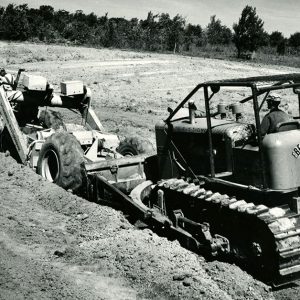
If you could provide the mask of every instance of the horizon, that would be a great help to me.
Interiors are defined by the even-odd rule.
[[[13,0],[2,0],[1,6],[5,7],[11,3],[16,5],[27,4],[29,8],[37,8],[43,5],[50,5],[56,10],[63,9],[72,13],[77,10],[81,10],[86,14],[93,12],[99,17],[108,13],[108,17],[118,17],[128,19],[134,18],[145,19],[150,10],[155,14],[167,13],[172,17],[178,14],[185,18],[187,23],[195,25],[200,25],[204,29],[210,21],[211,16],[216,15],[216,18],[221,20],[222,24],[227,26],[232,30],[233,23],[237,23],[241,15],[242,9],[247,5],[255,7],[257,14],[264,22],[264,28],[269,34],[274,31],[280,31],[287,39],[292,34],[300,31],[299,21],[296,16],[300,8],[300,1],[294,0],[286,0],[284,3],[280,0],[240,0],[238,3],[234,0],[215,0],[214,2],[207,0],[186,0],[184,4],[178,0],[167,0],[163,1],[155,0],[128,0],[125,2],[121,0],[115,0],[113,3],[108,0],[85,0],[83,4],[81,0],[75,0],[71,1],[67,0]]]

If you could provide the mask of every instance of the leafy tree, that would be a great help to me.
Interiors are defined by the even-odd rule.
[[[112,43],[111,46],[119,47],[120,48],[124,48],[129,47],[128,38],[129,33],[130,29],[130,22],[127,20],[123,18],[111,18],[110,21],[113,25],[113,29],[112,34],[109,38],[110,38]]]
[[[0,21],[5,11],[5,7],[0,6]]]
[[[173,19],[171,19],[169,14],[162,13],[159,17],[158,23],[157,24],[159,37],[161,48],[161,50],[173,51],[175,52],[180,48],[178,47],[182,44],[184,37],[184,33],[185,19],[181,16],[177,14]]]
[[[138,19],[136,18],[132,18],[129,23],[129,26],[127,36],[129,47],[136,49],[142,49],[143,45],[142,36],[143,38],[143,31],[140,25],[140,23]]]
[[[39,10],[40,9],[34,9],[32,8],[28,10],[27,15],[27,19],[29,26],[29,35],[31,38],[34,37],[38,37],[40,30],[40,26],[43,22],[42,16],[40,15]]]
[[[39,10],[39,14],[43,19],[45,22],[49,22],[51,23],[53,19],[54,15],[54,8],[48,5],[44,5],[40,6]]]
[[[106,11],[105,15],[98,18],[97,21],[98,26],[103,26],[107,24],[109,17],[108,19],[108,14]]]
[[[190,50],[190,47],[194,45],[194,46],[198,47],[202,46],[204,42],[203,39],[203,30],[200,25],[196,25],[188,24],[186,28],[185,29],[184,36],[184,40],[185,50],[188,51]]]
[[[229,44],[232,39],[232,35],[231,30],[227,27],[222,25],[220,20],[216,19],[216,15],[212,15],[210,19],[210,23],[207,25],[206,32],[208,43],[213,45],[220,44]]]
[[[107,33],[109,26],[109,22],[108,13],[105,13],[105,15],[98,18],[97,19],[97,24],[95,25],[94,34],[92,41],[92,44],[104,46],[108,46],[107,45],[109,42],[107,38]]]
[[[28,21],[26,15],[28,8],[27,4],[16,6],[12,5],[14,4],[10,4],[6,7],[5,11],[2,16],[2,20],[3,35],[5,39],[16,40],[25,40],[28,38],[29,34],[29,26]]]
[[[295,32],[297,33],[292,34],[289,39],[289,45],[295,48],[300,47],[300,32]]]
[[[284,40],[284,36],[283,36],[282,32],[277,31],[273,31],[270,35],[269,38],[269,42],[271,47],[276,47]]]
[[[84,44],[90,39],[92,34],[90,30],[90,29],[86,23],[78,21],[74,21],[74,22],[68,24],[63,32],[63,36],[67,39],[68,39],[76,43],[77,44]]]
[[[252,52],[257,50],[264,42],[264,31],[263,27],[264,23],[259,17],[256,13],[256,8],[247,5],[243,10],[240,18],[238,23],[233,25],[234,34],[233,38],[237,51],[238,57],[240,57],[241,53],[248,51]]]
[[[154,51],[178,51],[183,48],[188,52],[194,47],[200,47],[208,42],[213,45],[228,44],[232,41],[232,32],[217,19],[215,15],[211,17],[210,21],[205,30],[199,25],[186,24],[185,18],[178,14],[172,19],[168,13],[154,14],[150,11],[144,20],[133,19],[129,20],[122,18],[108,18],[107,12],[104,16],[99,17],[93,13],[86,14],[81,10],[77,10],[74,14],[64,10],[55,11],[51,5],[42,5],[38,9],[28,8],[27,4],[19,5],[10,4],[5,7],[0,7],[0,39],[17,40],[39,39],[43,41],[53,41],[68,40],[80,44],[100,45],[106,47],[116,47],[140,49]],[[268,45],[276,47],[277,53],[284,54],[287,44],[295,48],[295,54],[300,46],[300,33],[296,32],[288,40],[284,38],[281,32],[276,31],[269,35],[263,29],[263,23],[256,13],[256,9],[246,5],[243,11],[238,23],[233,25],[234,31],[234,36],[233,40],[238,50],[238,56],[245,51],[255,51],[259,46]]]
[[[53,24],[54,29],[58,31],[58,33],[62,35],[63,32],[68,23],[70,23],[72,17],[68,11],[64,10],[59,10],[54,13],[53,22],[52,26]]]
[[[4,36],[4,29],[2,19],[5,11],[5,7],[0,6],[0,38],[3,38]]]
[[[286,46],[286,41],[282,33],[283,32],[275,31],[271,33],[269,37],[269,43],[271,47],[276,47],[276,51],[279,55],[283,55],[285,54]]]
[[[151,11],[149,12],[148,13],[147,18],[146,20],[142,20],[140,24],[143,31],[143,42],[144,46],[143,48],[147,50],[155,50],[157,49],[159,44],[158,25],[156,20],[158,17],[158,15],[154,15]]]
[[[260,38],[260,42],[259,46],[266,46],[266,47],[270,45],[270,35],[265,31],[264,30]]]
[[[90,13],[90,14],[86,16],[86,22],[89,27],[95,27],[97,24],[98,19],[96,15],[94,13]]]
[[[181,16],[178,14],[172,19],[171,26],[171,30],[169,35],[168,46],[169,44],[169,49],[174,51],[174,54],[179,48],[179,47],[183,41],[184,37],[184,33],[185,19]]]
[[[159,15],[159,18],[157,24],[158,36],[160,43],[160,49],[163,50],[172,50],[172,47],[170,47],[169,42],[169,36],[172,29],[171,30],[172,25],[172,21],[169,14],[167,13],[163,13]]]
[[[284,55],[286,51],[286,43],[287,45],[286,39],[284,39],[277,45],[276,50],[279,55]]]
[[[75,14],[73,16],[73,20],[79,22],[86,22],[86,16],[83,12],[82,10],[76,10]]]
[[[116,22],[112,17],[110,20],[109,18],[105,26],[105,27],[104,46],[107,47],[118,46],[117,27]]]
[[[37,9],[29,9],[26,14],[26,16],[29,26],[29,38],[32,38],[37,37],[42,41],[47,40],[47,41],[56,39],[58,35],[58,33],[53,26],[54,22],[54,8],[50,6],[44,5]]]

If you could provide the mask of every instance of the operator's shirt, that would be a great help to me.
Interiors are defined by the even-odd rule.
[[[0,85],[2,85],[5,92],[8,100],[12,103],[13,102],[24,101],[23,95],[21,91],[17,90],[18,91],[14,90],[13,91],[14,77],[12,74],[7,73],[5,76],[0,76]]]
[[[4,76],[0,76],[0,81],[2,84],[5,91],[12,91],[12,86],[14,83],[14,76],[11,74],[8,73]]]
[[[273,108],[269,113],[265,115],[261,123],[261,130],[262,136],[263,136],[270,133],[274,133],[276,131],[276,127],[279,123],[283,122],[287,122],[291,120],[288,114],[281,110],[277,108]]]

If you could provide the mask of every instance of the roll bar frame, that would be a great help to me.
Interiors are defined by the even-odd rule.
[[[268,76],[263,76],[243,78],[231,79],[205,82],[197,85],[181,102],[170,114],[165,121],[166,125],[170,127],[172,119],[176,114],[199,90],[203,89],[206,115],[208,134],[209,157],[210,167],[210,177],[215,178],[215,166],[213,148],[211,117],[213,116],[210,112],[210,101],[217,92],[223,87],[248,87],[251,91],[251,95],[239,101],[239,103],[244,103],[252,100],[255,120],[259,154],[260,163],[262,167],[261,172],[262,181],[263,185],[263,189],[267,189],[267,185],[266,172],[262,148],[262,138],[260,117],[259,112],[270,91],[286,89],[292,88],[295,94],[298,94],[298,103],[299,119],[300,117],[300,93],[297,89],[300,91],[300,73],[293,73],[289,74],[284,74]],[[266,94],[260,106],[258,102],[258,96],[266,93]],[[213,92],[209,96],[209,88]]]

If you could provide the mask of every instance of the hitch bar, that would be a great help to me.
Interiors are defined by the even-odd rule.
[[[85,164],[87,172],[91,172],[99,170],[111,169],[112,166],[120,167],[123,166],[130,166],[139,164],[144,164],[145,160],[148,157],[145,155],[136,155],[138,156],[129,157],[117,158],[119,159],[106,160],[95,162],[89,162]]]
[[[178,213],[174,212],[175,217],[178,220],[174,223],[165,215],[156,209],[151,209],[145,206],[140,199],[134,199],[125,194],[112,184],[107,181],[104,177],[98,174],[89,174],[88,200],[98,203],[105,202],[110,204],[117,204],[126,212],[145,223],[154,231],[158,234],[166,237],[172,240],[178,240],[182,246],[196,252],[203,251],[209,255],[215,256],[220,252],[229,251],[229,242],[226,238],[216,235],[212,237],[207,223],[202,224],[194,222],[183,216],[182,212]],[[184,229],[184,226],[178,226],[178,223],[183,223],[187,225],[196,228],[196,237]],[[107,191],[112,195],[113,201],[106,201]],[[136,187],[137,190],[140,187]]]

